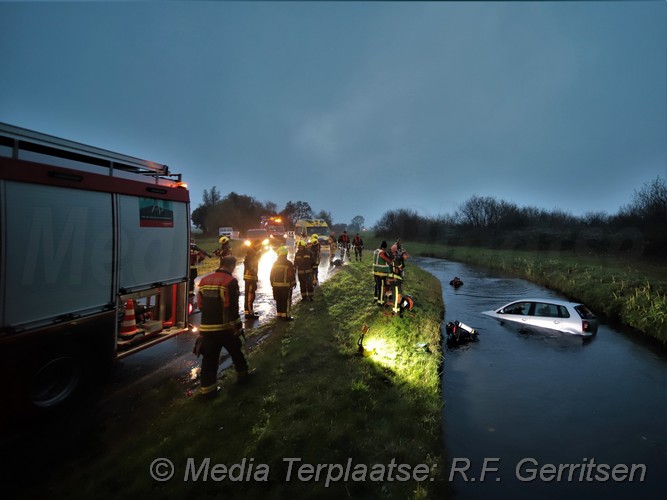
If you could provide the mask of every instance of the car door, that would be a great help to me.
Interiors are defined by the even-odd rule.
[[[503,317],[502,319],[522,324],[529,325],[531,316],[530,315],[533,308],[533,303],[528,301],[519,301],[521,302],[516,302],[504,307],[502,311]]]
[[[556,330],[560,330],[562,327],[562,319],[559,312],[559,305],[547,302],[536,302],[530,319],[530,324],[536,327]]]

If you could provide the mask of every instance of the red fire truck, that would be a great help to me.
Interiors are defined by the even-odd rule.
[[[260,227],[266,229],[273,244],[272,246],[281,245],[285,244],[286,231],[283,220],[280,216],[262,216],[260,220]]]
[[[22,408],[52,408],[65,402],[88,380],[94,380],[98,370],[110,367],[114,361],[188,331],[188,282],[190,239],[189,194],[179,175],[170,173],[167,166],[0,123],[0,393],[2,413]]]

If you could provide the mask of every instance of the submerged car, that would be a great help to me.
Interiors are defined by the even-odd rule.
[[[502,321],[507,321],[522,324],[528,327],[544,328],[574,335],[589,336],[596,334],[598,327],[598,321],[595,315],[583,304],[554,299],[524,299],[507,304],[496,310],[485,311],[482,313]]]

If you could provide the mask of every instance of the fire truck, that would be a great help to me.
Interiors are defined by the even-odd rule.
[[[190,239],[189,193],[179,174],[172,174],[167,166],[9,125],[0,123],[0,384],[1,412],[33,408],[52,409],[69,400],[81,387],[117,361],[189,330],[188,290]]]
[[[260,227],[266,229],[272,242],[276,245],[283,245],[285,241],[286,232],[283,220],[280,216],[262,216],[260,219]]]

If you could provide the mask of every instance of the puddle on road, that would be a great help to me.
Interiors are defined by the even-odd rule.
[[[272,289],[270,282],[270,275],[271,269],[277,257],[275,251],[271,250],[264,253],[260,259],[258,276],[259,278],[258,287],[255,300],[253,305],[255,310],[259,315],[258,320],[247,321],[245,327],[247,328],[257,328],[276,318],[276,307]],[[318,279],[320,284],[325,282],[336,268],[329,265],[329,254],[325,252],[321,256],[321,261],[318,270]],[[243,278],[243,257],[239,256],[236,267],[233,274],[238,280],[241,294],[239,302],[239,306],[242,312],[245,294],[245,288]],[[293,306],[301,300],[301,296],[298,283],[293,293]],[[290,261],[294,261],[294,253],[290,250],[288,257]],[[196,287],[203,275],[195,280]]]

